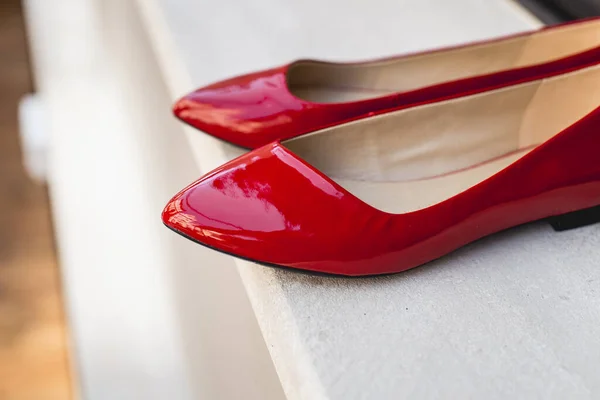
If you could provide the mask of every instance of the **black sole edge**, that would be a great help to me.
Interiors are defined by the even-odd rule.
[[[568,231],[598,223],[600,223],[600,206],[596,206],[590,208],[581,210],[566,214],[548,218],[548,221],[555,231],[560,232]]]
[[[364,275],[356,276],[340,274],[336,274],[313,271],[298,268],[288,267],[276,264],[267,263],[241,256],[218,249],[197,240],[184,233],[181,232],[169,226],[163,222],[166,228],[179,235],[191,241],[204,247],[222,254],[246,261],[262,266],[280,270],[291,271],[305,275],[317,277],[340,278],[365,279],[393,275],[398,273],[394,273],[371,275]]]

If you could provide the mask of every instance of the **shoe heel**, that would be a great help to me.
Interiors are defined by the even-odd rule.
[[[570,230],[597,223],[600,223],[600,206],[594,207],[570,213],[549,218],[548,220],[553,229],[558,232]]]

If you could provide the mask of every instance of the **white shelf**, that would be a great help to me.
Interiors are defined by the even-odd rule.
[[[600,382],[588,349],[600,349],[599,308],[589,308],[593,287],[589,284],[600,278],[599,230],[597,226],[557,236],[543,223],[504,233],[477,243],[425,267],[395,276],[365,280],[314,277],[263,268],[241,261],[237,263],[287,396],[296,399],[403,398],[582,398],[600,390]],[[244,1],[204,2],[154,0],[141,2],[147,18],[146,23],[172,93],[177,95],[225,77],[280,64],[302,57],[348,60],[361,59],[436,47],[539,27],[539,23],[512,1],[416,1],[342,2],[264,0],[250,3]],[[234,156],[229,147],[188,129],[187,134],[198,165],[204,173]]]

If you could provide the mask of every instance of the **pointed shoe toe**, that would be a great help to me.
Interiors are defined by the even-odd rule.
[[[333,183],[278,144],[272,144],[256,150],[232,161],[200,179],[176,195],[165,207],[162,217],[164,224],[178,233],[213,249],[262,264],[301,269],[309,271],[347,275],[361,275],[363,261],[372,257],[369,251],[361,255],[362,249],[379,247],[372,240],[361,238],[353,228],[358,224],[377,223],[375,210],[363,210],[364,204]],[[346,256],[344,250],[349,244],[359,241],[364,244],[354,246],[354,251]],[[363,214],[352,221],[345,218],[351,214]],[[305,206],[299,208],[295,203],[299,198]]]
[[[279,132],[285,130],[291,121],[289,114],[303,107],[303,102],[290,94],[286,86],[286,67],[282,67],[249,74],[226,80],[198,89],[184,96],[174,104],[173,109],[175,116],[187,124],[208,134],[241,147],[248,148],[257,148],[274,141],[280,137]]]

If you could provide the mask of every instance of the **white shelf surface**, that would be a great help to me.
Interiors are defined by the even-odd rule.
[[[285,391],[290,399],[509,398],[580,399],[600,397],[600,376],[597,372],[600,344],[600,225],[557,235],[543,222],[502,233],[478,242],[426,266],[399,275],[369,279],[351,279],[315,277],[271,269],[235,260]],[[349,1],[283,0],[200,2],[185,0],[138,0],[165,79],[174,98],[213,81],[305,57],[335,60],[354,60],[425,49],[536,28],[540,24],[516,4],[508,0]],[[229,146],[187,128],[186,133],[201,171],[206,172],[233,157],[237,153]]]

